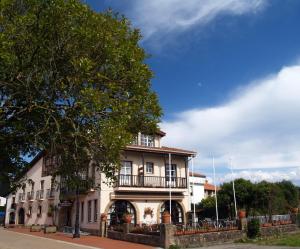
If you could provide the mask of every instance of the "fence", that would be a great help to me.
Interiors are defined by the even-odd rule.
[[[270,215],[260,216],[248,216],[247,219],[248,221],[254,219],[258,219],[261,225],[261,226],[265,227],[272,226],[281,225],[292,224],[293,222],[290,214],[286,214],[282,215],[276,215],[268,216]]]
[[[199,233],[203,233],[221,231],[237,230],[238,228],[238,220],[232,220],[226,219],[218,220],[218,222],[215,220],[205,219],[207,220],[202,220],[198,222],[194,223],[190,223],[185,225],[176,225],[176,228],[175,235],[195,234]]]

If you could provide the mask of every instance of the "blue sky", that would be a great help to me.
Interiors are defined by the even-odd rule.
[[[167,133],[164,144],[196,150],[199,154],[195,161],[195,168],[211,177],[211,154],[215,154],[218,182],[229,180],[228,159],[232,158],[235,177],[241,176],[257,181],[264,179],[272,181],[287,179],[297,183],[300,178],[300,97],[300,29],[300,1],[294,0],[217,0],[213,1],[203,0],[182,1],[178,0],[108,0],[104,1],[94,0],[85,0],[94,10],[101,11],[111,8],[129,18],[133,26],[139,28],[144,36],[141,45],[152,57],[146,61],[154,72],[153,89],[158,94],[164,113],[161,126]]]

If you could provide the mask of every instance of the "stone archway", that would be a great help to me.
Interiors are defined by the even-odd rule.
[[[185,219],[185,216],[184,209],[180,203],[176,201],[172,200],[171,203],[171,219],[173,224],[183,224]],[[160,212],[159,223],[161,223],[162,218],[162,214],[164,211],[168,211],[169,213],[170,207],[170,201],[164,201],[161,205],[159,211]]]
[[[113,202],[112,202],[107,212],[108,223],[109,225],[113,225],[122,224],[123,222],[123,215],[126,213],[128,213],[132,215],[132,219],[131,223],[134,224],[138,223],[137,222],[137,211],[132,203],[128,201],[124,200],[118,200]]]
[[[20,225],[24,225],[25,223],[25,212],[24,208],[20,208],[18,212],[18,224]]]

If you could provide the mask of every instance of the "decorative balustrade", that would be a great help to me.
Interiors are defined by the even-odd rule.
[[[46,195],[47,199],[54,199],[55,195],[55,191],[56,192],[54,188],[50,188],[52,189],[47,189],[47,191]]]
[[[24,202],[25,200],[25,193],[19,193],[19,199],[18,197],[19,202]]]
[[[135,187],[156,188],[185,188],[187,187],[187,183],[186,178],[178,177],[165,177],[155,176],[133,175],[123,175],[121,174],[117,176],[117,179],[115,183],[115,187]]]
[[[43,200],[44,198],[44,190],[38,190],[36,193],[36,200]]]
[[[31,201],[34,200],[34,191],[29,191],[31,192],[27,192],[27,200]]]

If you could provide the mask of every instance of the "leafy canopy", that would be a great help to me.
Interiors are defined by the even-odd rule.
[[[96,13],[78,0],[1,0],[0,6],[0,148],[7,148],[5,157],[12,161],[22,158],[22,155],[34,154],[38,151],[45,150],[59,157],[59,164],[56,173],[75,178],[85,169],[89,161],[93,159],[100,170],[108,176],[112,177],[119,162],[120,150],[129,143],[138,131],[154,133],[161,114],[156,94],[152,91],[150,81],[153,75],[150,69],[145,63],[146,53],[138,44],[141,38],[139,31],[132,28],[128,20],[111,12]],[[0,161],[2,169],[4,164]]]

